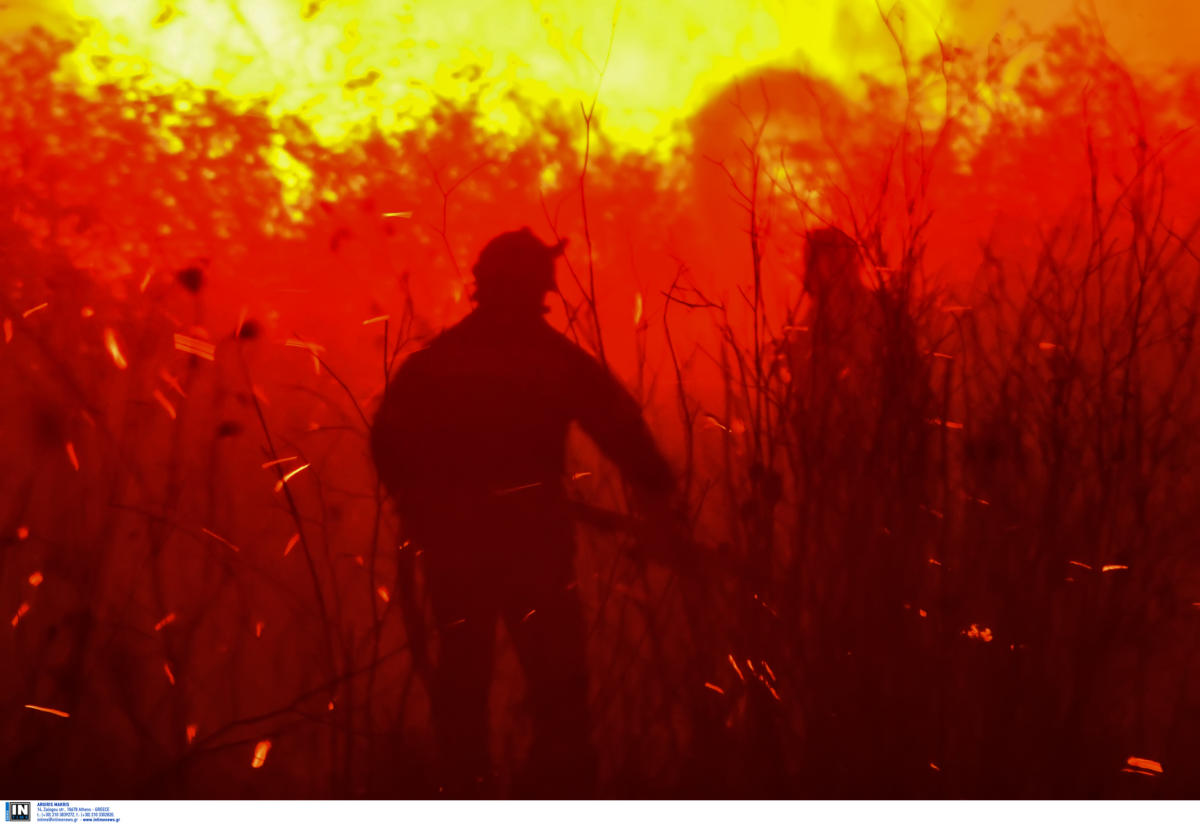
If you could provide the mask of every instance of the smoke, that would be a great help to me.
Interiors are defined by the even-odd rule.
[[[1132,65],[1148,69],[1161,68],[1172,64],[1196,61],[1195,32],[1200,30],[1200,5],[1169,0],[1017,0],[953,0],[952,16],[954,30],[972,46],[983,47],[992,38],[1027,23],[1035,32],[1044,31],[1058,24],[1084,19],[1097,20],[1117,53]]]

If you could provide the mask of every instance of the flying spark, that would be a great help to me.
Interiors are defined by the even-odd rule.
[[[215,346],[211,343],[195,338],[176,333],[174,336],[174,345],[177,350],[203,358],[210,361],[215,361]]]
[[[235,552],[240,552],[239,547],[221,536],[205,528],[201,528],[202,532],[227,546]]]
[[[30,606],[28,602],[24,602],[19,607],[17,611],[11,620],[11,624],[14,628],[17,627],[20,621],[30,610]]]
[[[105,345],[109,353],[118,369],[125,370],[129,366],[121,351],[114,332],[111,328],[105,328],[103,334]]]
[[[152,394],[153,396],[167,413],[169,417],[174,421],[177,417],[177,413],[174,406],[160,390],[155,389]]]
[[[69,713],[64,711],[35,705],[27,704],[23,707],[33,710],[54,715],[65,718],[71,717]]]
[[[297,474],[310,467],[311,464],[305,464],[292,470],[283,476],[276,484],[274,490],[276,492],[280,492],[288,481]]]

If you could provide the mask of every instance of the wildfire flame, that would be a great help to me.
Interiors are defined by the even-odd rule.
[[[218,88],[236,97],[270,98],[272,115],[301,114],[325,142],[338,142],[364,122],[376,121],[386,130],[404,128],[430,113],[439,98],[458,103],[477,100],[490,130],[515,135],[527,121],[525,108],[573,111],[599,94],[598,112],[608,136],[629,149],[661,151],[684,136],[679,126],[731,78],[774,65],[805,65],[851,89],[864,73],[895,76],[895,47],[874,3],[800,4],[755,0],[699,5],[681,0],[651,2],[470,0],[455,4],[453,14],[434,4],[397,7],[385,0],[303,5],[281,0],[234,4],[213,0],[180,0],[165,6],[158,0],[77,0],[75,14],[91,21],[87,35],[71,59],[70,73],[88,85],[140,75],[151,84]],[[944,0],[932,0],[921,7],[920,22],[903,28],[912,49],[934,48],[939,29],[953,28]],[[276,162],[289,164],[282,151]]]

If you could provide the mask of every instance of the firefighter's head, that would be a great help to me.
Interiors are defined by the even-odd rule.
[[[544,244],[527,226],[519,230],[502,233],[488,242],[481,252],[473,268],[475,283],[474,299],[481,306],[494,307],[511,311],[521,311],[534,308],[545,312],[545,295],[557,289],[555,282],[555,265],[566,244],[565,239],[553,245]]]

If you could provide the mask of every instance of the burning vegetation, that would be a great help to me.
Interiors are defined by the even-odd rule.
[[[662,98],[604,63],[622,49],[620,25],[603,18],[594,85],[538,94],[461,65],[416,97],[386,71],[339,61],[339,88],[374,115],[316,99],[312,116],[285,93],[199,75],[169,77],[88,33],[25,32],[0,44],[0,455],[0,607],[10,616],[1,709],[7,775],[30,796],[431,796],[440,789],[416,616],[427,615],[424,548],[406,541],[369,456],[369,426],[395,367],[472,308],[472,262],[490,237],[526,224],[547,240],[568,239],[548,320],[616,374],[640,404],[678,479],[686,541],[625,517],[628,488],[588,440],[574,437],[564,483],[582,507],[575,587],[585,607],[597,792],[606,796],[1191,796],[1200,780],[1200,693],[1197,689],[1200,379],[1193,342],[1200,304],[1199,72],[1129,70],[1092,23],[998,37],[986,51],[912,34],[895,11],[873,22],[885,45],[861,77],[847,58],[788,63],[786,48],[708,74],[685,94]],[[492,693],[494,790],[516,793],[531,737],[516,656],[502,637]],[[145,24],[168,32],[182,12],[165,3]],[[308,3],[298,19],[320,21],[325,3]]]

